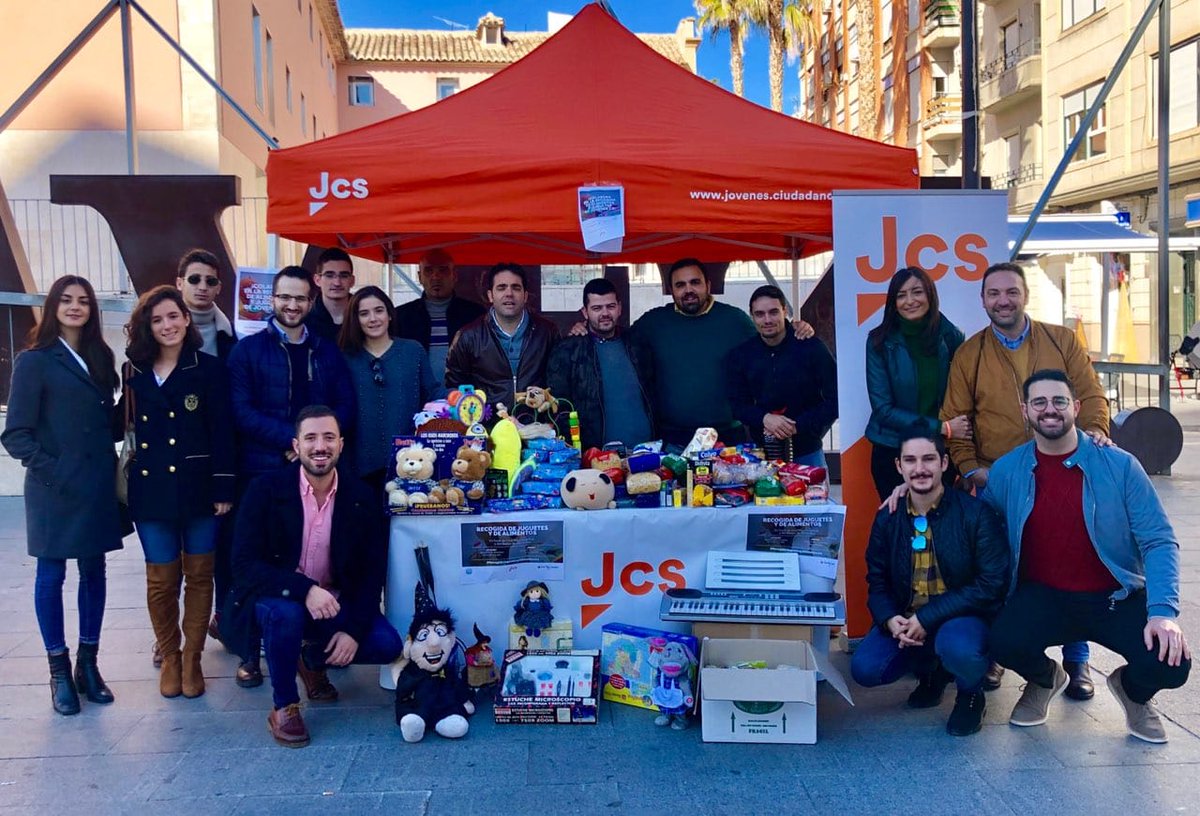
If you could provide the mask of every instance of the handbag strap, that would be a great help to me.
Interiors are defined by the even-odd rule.
[[[131,428],[131,421],[135,413],[134,404],[134,393],[129,384],[129,381],[132,375],[132,366],[130,362],[126,361],[123,366],[123,373],[124,431],[127,434]]]

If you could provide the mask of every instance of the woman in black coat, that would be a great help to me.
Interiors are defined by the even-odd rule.
[[[218,359],[200,351],[202,340],[181,294],[175,287],[160,286],[141,296],[126,327],[128,341],[121,414],[129,416],[135,431],[136,449],[129,473],[129,508],[145,553],[148,608],[161,660],[160,693],[165,697],[199,697],[205,690],[201,661],[214,596],[214,555],[219,519],[231,510],[234,492],[233,428],[226,370]],[[179,605],[181,581],[183,585],[182,638]]]
[[[115,373],[113,352],[103,341],[100,312],[92,287],[85,278],[65,275],[54,282],[47,296],[41,321],[31,330],[26,350],[15,359],[5,430],[0,438],[4,448],[27,468],[24,485],[28,553],[37,559],[34,601],[39,626],[49,660],[52,703],[59,714],[79,713],[81,690],[90,702],[111,703],[114,698],[97,669],[97,653],[106,596],[105,552],[121,548],[121,530],[115,484],[116,458],[113,444]],[[79,643],[74,678],[65,639],[62,591],[68,558],[77,560],[80,576],[78,592]]]

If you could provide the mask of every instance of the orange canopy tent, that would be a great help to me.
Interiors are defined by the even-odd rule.
[[[725,91],[655,53],[598,6],[590,3],[569,24],[524,58],[484,82],[426,108],[313,143],[271,153],[268,163],[268,232],[319,246],[341,246],[354,254],[383,261],[414,262],[430,248],[445,247],[461,264],[490,264],[503,259],[526,263],[583,263],[600,257],[584,249],[579,222],[577,188],[594,183],[617,183],[625,187],[626,233],[622,252],[602,256],[606,262],[668,262],[687,255],[714,261],[799,257],[829,248],[832,239],[831,190],[918,187],[916,153],[823,128],[762,108]]]

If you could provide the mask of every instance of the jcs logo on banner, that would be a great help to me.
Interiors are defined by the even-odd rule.
[[[327,197],[331,196],[335,199],[347,199],[352,197],[358,199],[364,199],[369,196],[368,181],[364,178],[360,177],[352,179],[341,177],[331,178],[329,171],[322,171],[317,185],[309,188],[308,192],[312,199],[309,204],[309,216],[314,215],[328,205]]]

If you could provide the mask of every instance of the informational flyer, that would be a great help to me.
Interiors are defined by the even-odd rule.
[[[748,516],[747,549],[751,550],[798,553],[802,584],[807,591],[811,589],[824,590],[830,588],[837,575],[845,516],[845,507],[841,505],[814,505],[797,507],[786,513],[759,514],[754,512]]]
[[[244,337],[262,330],[273,313],[272,286],[275,273],[266,269],[241,267],[237,268],[236,287],[235,331],[239,337]]]
[[[559,521],[487,521],[461,524],[461,584],[478,584],[496,581],[562,580],[564,576],[563,549],[563,523]]]
[[[621,251],[625,229],[625,207],[624,188],[619,185],[581,186],[578,191],[578,208],[584,246],[588,251],[614,253]]]

